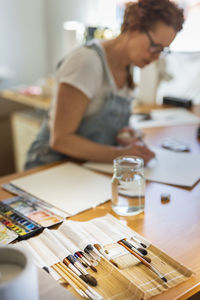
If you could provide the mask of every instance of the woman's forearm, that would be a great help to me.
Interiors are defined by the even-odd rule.
[[[95,161],[108,163],[114,161],[112,160],[119,156],[130,155],[137,156],[143,158],[145,165],[150,160],[155,157],[155,154],[143,143],[137,141],[127,146],[115,146],[99,144],[82,137],[75,134],[70,134],[63,138],[60,137],[56,139],[52,139],[51,145],[53,149],[57,151],[65,154],[77,159]]]
[[[112,162],[116,157],[124,154],[125,150],[123,147],[119,147],[115,146],[105,145],[93,142],[87,139],[82,137],[75,134],[71,134],[66,137],[62,138],[54,139],[51,143],[51,147],[55,150],[70,156],[71,157],[82,160],[89,160],[103,162]]]

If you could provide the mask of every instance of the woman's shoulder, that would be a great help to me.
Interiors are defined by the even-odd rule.
[[[66,83],[71,85],[82,91],[87,97],[92,99],[102,86],[103,80],[103,67],[100,59],[96,51],[92,48],[91,48],[84,45],[74,50],[69,56],[65,58],[65,59],[58,70],[56,74],[55,79],[57,83]]]
[[[82,45],[71,52],[65,59],[61,67],[61,69],[63,69],[67,66],[68,68],[71,64],[74,67],[91,68],[89,67],[101,68],[102,66],[100,58],[96,51],[92,48],[91,47],[87,47],[87,45]]]

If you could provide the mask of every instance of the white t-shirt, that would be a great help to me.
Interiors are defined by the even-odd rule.
[[[82,46],[73,51],[64,61],[61,66],[58,70],[56,74],[55,79],[56,84],[50,112],[50,126],[52,123],[52,119],[54,118],[56,99],[59,84],[64,83],[69,84],[78,89],[82,92],[91,100],[85,113],[85,116],[93,115],[98,112],[101,108],[103,104],[106,95],[113,91],[114,93],[123,97],[130,98],[130,89],[126,86],[120,89],[118,89],[114,81],[114,79],[108,66],[103,48],[99,41],[94,41],[102,50],[104,54],[104,59],[108,73],[110,83],[106,80],[103,65],[101,59],[96,51],[92,48]]]

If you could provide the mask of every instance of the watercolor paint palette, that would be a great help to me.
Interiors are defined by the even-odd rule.
[[[18,239],[25,239],[33,236],[39,233],[43,230],[43,227],[26,217],[21,214],[17,211],[5,204],[1,202],[0,203],[0,224],[2,224],[8,228],[9,229],[13,231],[18,235]]]
[[[21,196],[17,196],[9,199],[4,200],[3,203],[14,209],[30,219],[43,227],[50,227],[57,224],[61,223],[64,219],[62,217],[55,214],[40,205],[35,201],[28,200]]]
[[[0,222],[0,245],[5,245],[10,243],[18,238],[18,234],[11,230],[7,228],[4,224]],[[1,217],[0,215],[0,219],[1,221]]]

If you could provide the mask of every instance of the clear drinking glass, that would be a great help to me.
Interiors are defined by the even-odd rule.
[[[117,157],[114,161],[114,172],[112,180],[112,207],[113,211],[119,215],[125,216],[129,216],[136,215],[144,211],[145,199],[145,188],[144,167],[144,163],[143,159],[138,157],[132,156],[124,156],[122,157]]]

